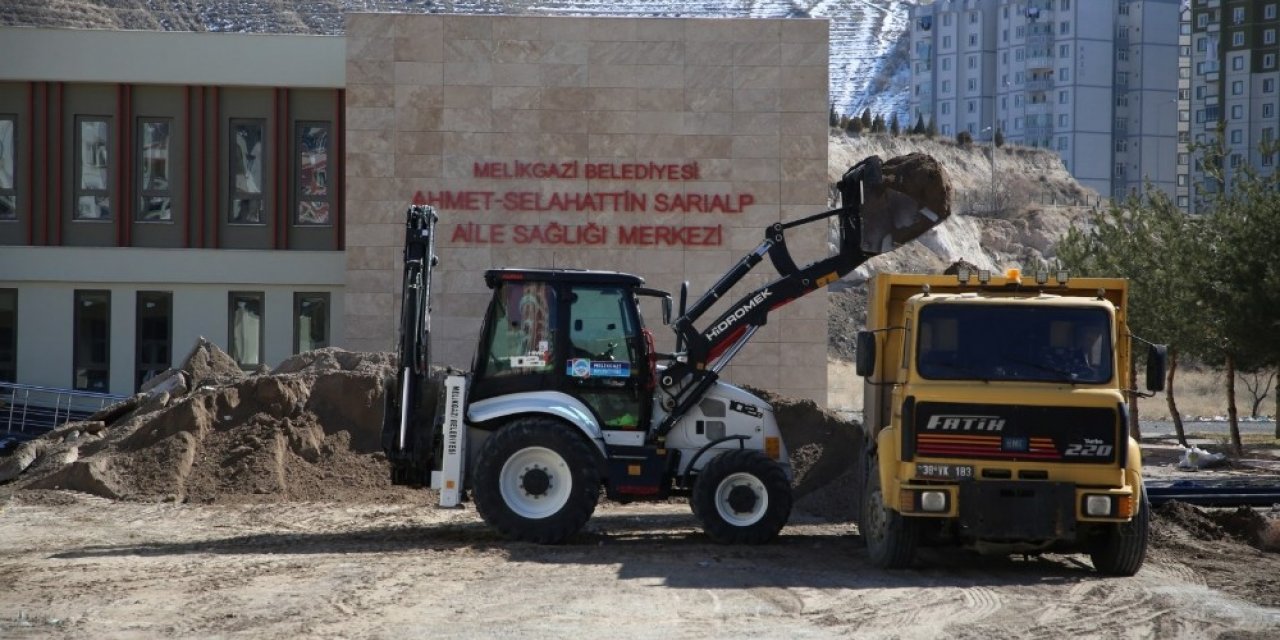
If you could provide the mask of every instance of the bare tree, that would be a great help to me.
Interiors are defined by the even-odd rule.
[[[1267,397],[1276,378],[1276,370],[1262,371],[1242,372],[1240,377],[1251,397],[1252,402],[1250,415],[1254,419],[1258,418],[1261,404]]]

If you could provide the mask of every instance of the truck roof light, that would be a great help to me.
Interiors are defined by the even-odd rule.
[[[1036,284],[1042,286],[1046,284],[1048,280],[1048,275],[1047,271],[1038,270],[1035,275]]]
[[[1008,282],[1014,284],[1021,284],[1021,273],[1019,268],[1009,268],[1006,273],[1006,277]]]
[[[991,276],[991,271],[986,269],[982,269],[978,271],[978,278],[979,284],[984,285],[988,284],[990,280]]]
[[[1064,269],[1057,271],[1056,278],[1057,283],[1061,285],[1067,285],[1069,277],[1068,279],[1069,274],[1067,270]]]
[[[970,271],[967,267],[960,267],[957,272],[957,276],[959,283],[963,285],[967,285],[972,275]]]

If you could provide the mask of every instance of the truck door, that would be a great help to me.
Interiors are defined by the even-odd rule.
[[[646,348],[632,292],[627,287],[606,285],[574,285],[567,296],[568,317],[567,352],[564,383],[566,392],[579,398],[594,411],[605,429],[647,429],[649,402],[646,380],[648,373]]]

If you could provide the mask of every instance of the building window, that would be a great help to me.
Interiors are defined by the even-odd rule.
[[[1178,196],[1177,201],[1179,207],[1185,210],[1189,207],[1189,196]]]
[[[1070,49],[1069,50],[1069,45],[1063,44],[1059,46],[1059,58],[1068,58]]]
[[[1244,56],[1240,55],[1232,57],[1232,70],[1243,70],[1245,65],[1244,64]]]
[[[1059,25],[1059,34],[1070,34],[1070,23],[1066,21],[1062,21]]]
[[[170,141],[171,119],[144,119],[139,121],[140,147],[137,154],[140,199],[137,220],[144,222],[171,222],[173,218],[170,176]]]
[[[951,47],[951,36],[944,36],[942,40],[942,48],[947,49]]]
[[[1233,105],[1231,109],[1231,119],[1235,120],[1239,120],[1243,118],[1243,105]]]
[[[1242,143],[1243,137],[1242,130],[1236,129],[1231,131],[1230,136],[1230,142],[1233,144],[1238,144]]]
[[[265,335],[264,316],[264,292],[229,292],[228,318],[229,336],[228,342],[230,355],[242,369],[251,370],[263,363],[263,344]]]
[[[1184,57],[1189,56],[1191,52],[1189,45],[1179,45],[1179,56]]]
[[[976,91],[976,79],[970,78],[967,82],[967,87],[969,91]]]
[[[299,123],[297,132],[298,156],[296,168],[297,174],[295,179],[297,207],[295,223],[299,225],[332,225],[331,210],[331,190],[329,189],[328,168],[330,141],[330,127],[328,123],[310,123]]]
[[[1264,44],[1270,45],[1276,43],[1276,33],[1275,29],[1268,29],[1263,32],[1263,40]]]
[[[1127,48],[1122,48],[1117,51],[1117,59],[1120,61],[1128,61],[1128,52]]]
[[[136,300],[135,391],[139,391],[144,383],[163,372],[172,366],[172,293],[160,291],[138,291]]]
[[[1264,19],[1268,20],[1275,19],[1277,14],[1276,8],[1276,4],[1267,4],[1264,9]]]
[[[1245,15],[1244,7],[1235,7],[1232,12],[1232,24],[1239,24],[1243,23]]]
[[[977,34],[970,34],[968,38],[968,42],[970,46],[977,46]]]
[[[230,174],[229,224],[263,224],[264,204],[262,183],[265,154],[264,145],[265,122],[261,120],[232,120],[230,126]]]
[[[1185,174],[1178,174],[1176,181],[1177,186],[1187,186],[1188,182],[1188,176]]]
[[[1183,89],[1179,89],[1177,95],[1178,100],[1190,100],[1190,89]]]
[[[1128,3],[1124,0],[1120,0],[1118,7],[1118,15],[1128,15],[1129,11]]]
[[[1232,154],[1230,160],[1230,166],[1233,168],[1237,168],[1241,166],[1243,160],[1242,155],[1237,153],[1238,154]]]
[[[1208,38],[1204,37],[1201,37],[1196,39],[1196,52],[1206,52],[1207,50]]]
[[[1123,86],[1128,84],[1127,72],[1116,72],[1116,83]]]
[[[1067,137],[1063,136],[1059,136],[1057,140],[1057,150],[1062,151],[1067,150],[1068,146],[1068,141]]]
[[[970,12],[968,16],[970,24],[976,24],[978,21],[978,12],[974,11]]]
[[[1189,159],[1189,154],[1185,153],[1178,153],[1177,164],[1181,166],[1187,166]]]
[[[1119,153],[1127,152],[1127,140],[1121,139],[1115,142],[1115,151]]]
[[[1271,69],[1275,67],[1276,57],[1274,53],[1268,53],[1263,55],[1262,63],[1263,69]]]
[[[1273,93],[1275,90],[1275,78],[1267,78],[1263,79],[1262,86],[1262,93]]]
[[[17,200],[15,176],[16,154],[17,149],[15,140],[16,128],[16,118],[10,115],[0,116],[0,220],[15,220],[17,216]]]
[[[1271,103],[1264,103],[1262,106],[1262,113],[1263,117],[1272,117],[1274,112],[1274,105]]]
[[[1203,28],[1207,27],[1208,23],[1208,16],[1206,13],[1202,13],[1197,16],[1197,28]]]
[[[1063,67],[1059,69],[1057,80],[1065,82],[1070,80],[1070,75],[1068,67]]]
[[[76,130],[78,159],[76,163],[78,175],[76,181],[76,206],[74,220],[111,220],[111,213],[109,187],[110,183],[109,168],[109,141],[110,121],[105,118],[78,118]]]
[[[941,87],[943,93],[949,93],[951,89],[949,80],[943,80]]]
[[[1024,49],[1020,47],[1015,50],[1015,61],[1020,62],[1024,60]]]
[[[944,58],[941,62],[941,71],[950,71],[950,58]]]
[[[73,379],[73,389],[108,393],[110,370],[110,292],[102,290],[76,290],[74,294]]]
[[[1060,5],[1060,10],[1065,11],[1070,10],[1070,0],[1061,0]]]
[[[1069,95],[1067,91],[1058,91],[1058,104],[1067,104],[1069,100]]]
[[[1178,118],[1179,122],[1189,122],[1190,118],[1189,110],[1181,109],[1178,113]]]
[[[1114,177],[1123,177],[1125,173],[1124,164],[1119,162],[1116,162],[1114,168]]]
[[[943,26],[951,26],[952,22],[952,15],[948,13],[943,15]]]
[[[971,55],[967,57],[967,65],[969,69],[976,69],[976,56]]]
[[[949,108],[950,104],[949,102],[945,102],[941,104],[941,111],[942,115],[949,115],[950,111]]]
[[[967,112],[970,113],[974,113],[975,111],[975,105],[974,101],[970,100],[971,101],[967,101]]]
[[[16,382],[17,318],[17,305],[18,289],[0,289],[0,381],[11,383]]]
[[[1240,31],[1237,31],[1232,34],[1232,46],[1238,47],[1244,45],[1244,33]]]
[[[318,293],[294,293],[294,335],[293,352],[299,353],[329,346],[330,293],[325,292]]]
[[[1058,127],[1068,127],[1068,114],[1059,114],[1058,119]]]
[[[1243,81],[1236,80],[1232,82],[1232,88],[1231,86],[1232,95],[1242,95],[1244,92],[1244,85]]]

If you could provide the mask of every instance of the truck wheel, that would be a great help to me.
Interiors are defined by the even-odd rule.
[[[759,544],[772,540],[786,524],[791,510],[792,501],[790,484],[782,467],[760,451],[738,449],[727,451],[708,462],[696,480],[690,501],[692,509],[709,537],[721,544]]]
[[[860,430],[855,435],[854,448],[852,454],[851,474],[854,480],[854,485],[850,498],[852,502],[851,509],[852,519],[861,532],[863,527],[862,520],[866,489],[868,469],[867,444],[867,439]]]
[[[1138,511],[1129,522],[1108,525],[1104,534],[1094,542],[1090,555],[1096,570],[1103,574],[1119,576],[1131,576],[1137,573],[1144,563],[1149,534],[1149,506],[1144,483],[1140,487],[1140,502]]]
[[[474,475],[473,494],[477,510],[485,522],[508,538],[543,544],[558,544],[578,532],[592,515],[599,497],[600,481],[595,453],[589,448],[588,443],[569,426],[549,418],[529,417],[515,420],[489,437],[481,449]]]
[[[913,519],[905,518],[885,504],[876,458],[869,458],[865,491],[862,501],[863,514],[861,518],[859,531],[866,542],[869,558],[873,566],[884,569],[896,569],[907,568],[912,564],[920,535],[920,524]]]

